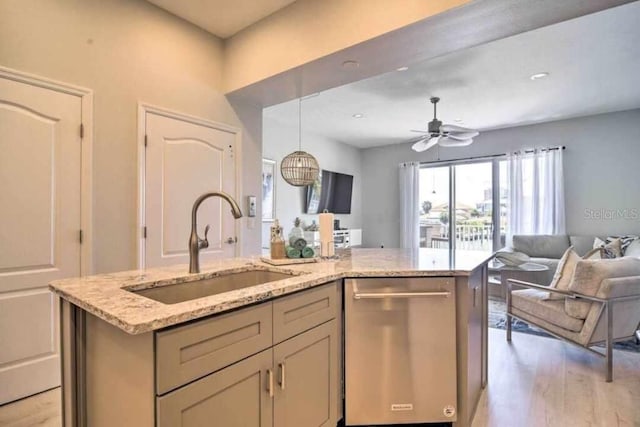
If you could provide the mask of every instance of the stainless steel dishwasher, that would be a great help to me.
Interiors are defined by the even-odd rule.
[[[345,286],[345,412],[347,426],[439,422],[454,422],[457,418],[455,279],[447,277],[426,278],[378,278],[346,279]]]

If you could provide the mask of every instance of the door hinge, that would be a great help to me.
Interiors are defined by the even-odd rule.
[[[79,243],[82,244],[83,242],[83,230],[79,230]]]
[[[83,139],[84,137],[84,126],[81,122],[80,127],[80,138]]]
[[[146,239],[147,237],[147,227],[145,226],[143,226],[143,231],[142,229],[143,234],[143,238]]]
[[[148,137],[145,133],[144,140],[144,146],[147,147],[148,143]]]

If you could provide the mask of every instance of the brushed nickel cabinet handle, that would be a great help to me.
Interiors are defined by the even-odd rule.
[[[273,385],[273,373],[271,369],[267,369],[267,390],[269,394],[269,397],[273,397],[274,396]]]
[[[278,365],[280,372],[279,384],[282,391],[283,390],[285,389],[285,367],[284,363],[279,363]]]

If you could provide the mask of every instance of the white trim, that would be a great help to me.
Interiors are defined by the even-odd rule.
[[[261,177],[264,170],[264,164],[265,162],[273,165],[273,171],[274,175],[273,180],[273,186],[272,193],[273,191],[272,199],[272,218],[262,218],[262,213],[264,209],[262,197],[264,196],[262,193],[262,183],[261,186],[261,223],[271,223],[275,221],[276,216],[276,193],[277,171],[277,161],[273,159],[265,158],[263,156],[261,166],[262,166]]]
[[[136,240],[137,267],[142,270],[145,266],[145,240],[143,232],[143,228],[145,224],[145,184],[146,162],[146,154],[144,142],[146,127],[146,110],[143,104],[138,103],[138,107],[137,150],[137,160],[138,168],[137,181],[138,179],[137,188],[138,193],[137,202],[137,214],[136,229],[137,236]]]
[[[146,113],[151,113],[178,120],[235,134],[234,139],[235,179],[235,192],[232,196],[242,206],[240,199],[242,192],[242,132],[239,128],[223,123],[194,116],[141,102],[138,102],[138,128],[137,132],[138,144],[138,202],[137,229],[139,233],[136,240],[138,257],[137,266],[141,269],[145,269],[145,245],[142,230],[145,224],[145,171],[146,165],[144,140],[146,131]],[[235,246],[235,256],[242,255],[243,236],[242,221],[234,221],[235,233],[238,238],[238,242]]]
[[[93,90],[77,86],[36,75],[0,66],[0,77],[19,82],[71,95],[78,96],[81,100],[81,122],[84,128],[84,135],[82,139],[81,158],[81,198],[80,227],[83,231],[83,242],[81,246],[80,272],[82,276],[93,274],[94,270],[93,253],[93,236],[92,215],[93,199],[92,176],[92,160],[94,136],[93,131]]]

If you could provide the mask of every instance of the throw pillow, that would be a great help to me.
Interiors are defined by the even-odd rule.
[[[585,254],[582,258],[584,260],[593,260],[602,259],[602,256],[603,248],[597,247],[599,248],[594,248]]]
[[[571,245],[565,252],[560,260],[556,271],[549,287],[552,288],[564,291],[568,291],[577,264],[582,258],[577,254]],[[545,300],[561,300],[565,298],[565,295],[549,292]]]
[[[631,242],[625,251],[625,256],[630,257],[640,258],[640,239],[635,239],[635,240]]]
[[[628,248],[631,244],[633,242],[639,239],[639,236],[631,235],[625,235],[621,236],[613,236],[607,237],[606,241],[607,243],[612,241],[616,239],[619,239],[621,243],[621,250],[622,256],[625,256]]]
[[[596,237],[594,241],[594,248],[603,248],[602,258],[607,259],[617,258],[622,257],[622,243],[621,239],[617,238],[612,239],[608,238],[604,241],[597,237]]]
[[[640,275],[640,260],[630,257],[615,259],[593,260],[582,260],[577,263],[573,278],[568,289],[572,292],[589,296],[596,296],[603,280],[612,278],[636,276]],[[593,302],[577,299],[565,298],[565,312],[570,316],[580,319],[586,319]]]

